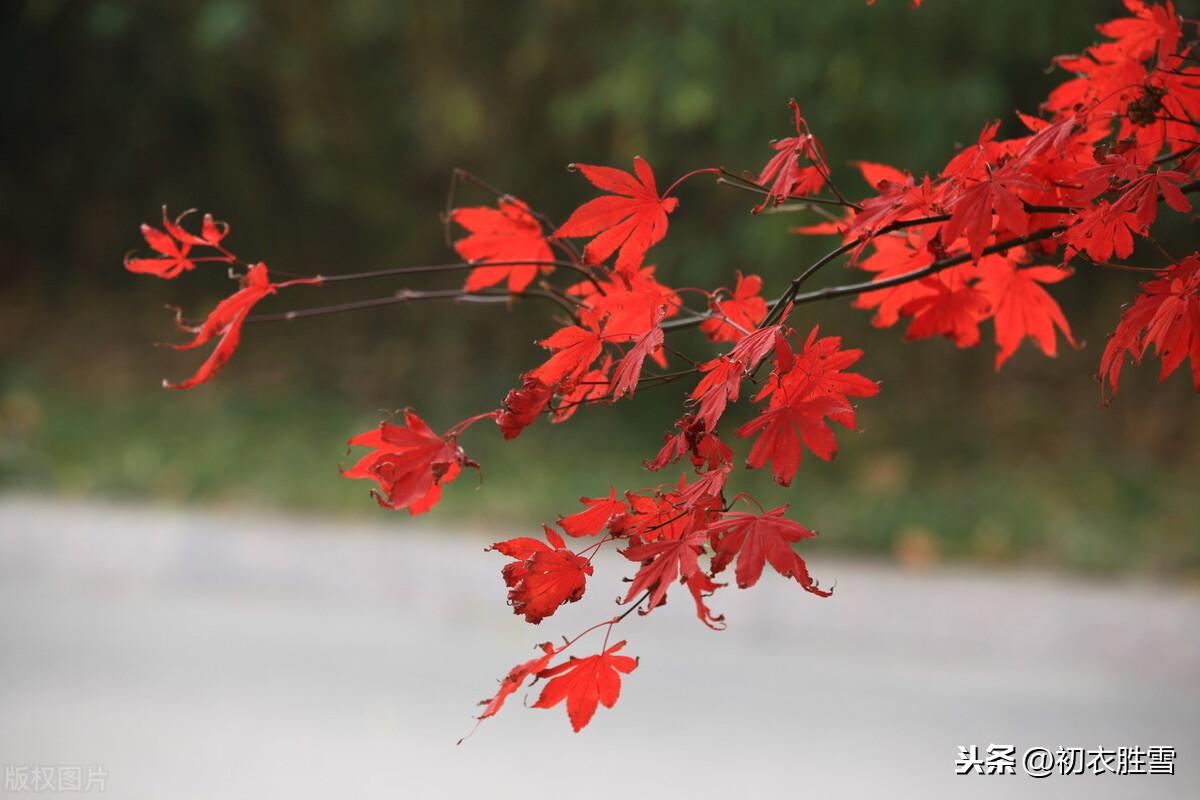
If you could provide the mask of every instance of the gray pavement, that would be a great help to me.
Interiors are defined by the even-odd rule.
[[[107,796],[122,798],[438,798],[979,797],[1200,798],[1200,593],[1133,582],[1094,582],[1026,572],[953,569],[913,572],[810,553],[810,568],[836,594],[823,601],[770,574],[751,591],[726,590],[715,602],[731,622],[727,632],[710,633],[680,601],[620,627],[629,654],[642,657],[615,710],[602,709],[583,734],[571,734],[564,712],[522,709],[522,692],[460,748],[475,706],[511,665],[530,657],[532,643],[576,631],[612,612],[620,559],[598,559],[595,591],[535,629],[519,621],[504,607],[499,555],[481,552],[484,543],[523,531],[457,532],[383,513],[376,524],[260,515],[244,511],[155,509],[0,497],[0,766],[102,764]],[[1177,752],[1175,776],[954,776],[958,744],[1030,746],[1174,746]]]

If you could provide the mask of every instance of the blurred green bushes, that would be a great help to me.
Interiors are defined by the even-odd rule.
[[[0,487],[173,501],[262,502],[369,514],[366,486],[336,477],[346,436],[374,423],[378,409],[413,405],[438,426],[493,405],[539,354],[531,342],[551,325],[543,308],[397,307],[359,315],[254,328],[221,380],[188,394],[162,393],[159,379],[186,375],[196,360],[150,346],[173,335],[164,302],[201,312],[228,286],[217,270],[167,284],[124,274],[120,254],[139,245],[137,222],[156,218],[160,205],[209,209],[232,222],[236,251],[289,272],[348,271],[445,259],[439,216],[451,167],[464,166],[560,218],[590,194],[585,182],[563,169],[571,160],[626,165],[635,153],[648,157],[662,178],[698,166],[758,169],[771,139],[788,133],[787,98],[799,98],[849,192],[865,190],[845,163],[857,158],[934,171],[989,120],[1031,110],[1062,77],[1045,72],[1052,56],[1090,44],[1093,24],[1120,13],[1116,0],[1069,3],[933,0],[916,12],[902,2],[612,2],[301,2],[230,0],[41,2],[7,3],[0,12],[0,62],[7,77],[0,224]],[[1200,511],[1194,498],[1200,440],[1195,399],[1181,376],[1155,387],[1151,368],[1134,371],[1115,407],[1101,411],[1092,375],[1104,337],[1137,281],[1130,273],[1085,275],[1057,289],[1084,349],[1050,361],[1026,348],[997,376],[987,347],[961,353],[942,341],[907,345],[844,305],[805,309],[805,317],[867,349],[862,371],[885,382],[884,394],[862,406],[863,434],[845,434],[837,463],[807,462],[789,492],[747,476],[768,499],[788,502],[834,546],[889,553],[913,562],[945,556],[1194,573],[1200,571]],[[633,404],[590,410],[559,429],[540,425],[509,446],[481,431],[465,443],[486,466],[482,490],[465,475],[438,511],[508,528],[570,510],[575,496],[646,483],[638,468],[679,411],[678,386],[643,393]],[[684,188],[670,237],[652,255],[673,284],[712,286],[742,268],[778,286],[828,244],[788,235],[794,216],[751,217],[748,197],[698,180]],[[321,303],[392,292],[398,283],[295,291],[291,301]],[[1168,239],[1186,245],[1195,235],[1181,224]]]

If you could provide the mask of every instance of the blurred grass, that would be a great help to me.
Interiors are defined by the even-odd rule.
[[[820,530],[827,545],[868,553],[886,553],[915,564],[944,557],[1047,564],[1102,571],[1127,570],[1200,575],[1200,554],[1196,534],[1195,463],[1182,475],[1159,463],[1135,458],[1101,459],[1095,451],[1073,452],[1054,459],[1014,452],[982,452],[969,430],[929,431],[916,427],[897,433],[843,434],[843,455],[832,464],[808,462],[789,491],[773,486],[760,475],[735,475],[736,487],[755,491],[764,503],[791,502],[799,519]],[[343,514],[394,514],[373,508],[364,483],[340,479],[347,434],[371,426],[375,420],[345,398],[312,396],[285,401],[236,390],[214,402],[186,403],[187,410],[158,401],[151,393],[81,398],[51,382],[8,381],[1,397],[4,435],[0,450],[0,489],[175,503],[261,504]],[[469,472],[451,488],[435,514],[495,531],[498,536],[572,510],[575,496],[603,494],[610,482],[623,489],[661,481],[636,469],[639,458],[651,455],[652,440],[613,420],[581,429],[536,427],[505,447],[490,431],[467,437],[466,447],[484,466],[482,484]],[[875,427],[880,415],[872,410],[863,417]],[[958,418],[970,426],[970,413]]]
[[[1088,571],[1200,576],[1195,488],[1200,440],[1185,379],[1155,386],[1153,370],[1132,369],[1117,405],[1102,410],[1093,382],[1095,350],[1069,351],[1053,362],[1026,348],[1000,375],[992,372],[987,350],[959,351],[940,341],[898,346],[898,332],[871,330],[864,315],[833,312],[850,343],[868,347],[861,370],[884,381],[884,393],[861,404],[861,433],[841,432],[842,454],[831,464],[807,457],[791,489],[775,486],[764,473],[736,472],[731,485],[754,492],[765,504],[792,503],[795,517],[822,532],[821,546],[891,557],[915,567],[947,558],[1050,565]],[[61,336],[43,342],[39,362],[5,366],[0,392],[0,489],[173,503],[261,504],[347,515],[372,515],[401,524],[406,516],[376,508],[367,495],[369,484],[339,478],[347,437],[376,423],[389,398],[404,397],[437,428],[493,404],[508,385],[509,360],[496,370],[435,370],[430,381],[419,359],[366,383],[328,379],[328,359],[296,362],[293,350],[310,342],[299,326],[252,337],[220,380],[193,392],[173,393],[155,387],[157,376],[185,371],[180,354],[146,347],[165,320],[133,316],[94,325],[106,346],[81,360],[77,342]],[[486,424],[471,430],[462,443],[483,466],[483,481],[468,473],[449,489],[435,514],[506,536],[573,510],[576,497],[670,481],[678,472],[651,475],[639,468],[680,406],[682,387],[642,392],[634,403],[586,409],[565,426],[538,424],[507,444]],[[352,348],[354,326],[320,338],[324,346]],[[400,346],[419,350],[419,339]],[[735,442],[740,459],[747,443]],[[360,367],[351,357],[347,374]]]
[[[465,166],[559,218],[590,195],[584,181],[562,170],[569,161],[623,164],[640,152],[664,177],[710,163],[754,170],[769,154],[766,141],[788,133],[787,98],[799,98],[848,193],[865,191],[846,163],[855,158],[933,170],[993,117],[1014,134],[1013,109],[1031,111],[1062,76],[1045,73],[1052,56],[1089,45],[1094,23],[1123,13],[1117,0],[1064,3],[937,0],[914,12],[904,3],[684,2],[595,4],[565,0],[508,3],[249,0],[28,0],[0,6],[0,65],[8,79],[3,130],[11,157],[0,177],[0,489],[175,502],[266,504],[344,514],[377,514],[363,483],[339,479],[347,437],[378,422],[378,409],[412,405],[437,428],[493,406],[541,353],[531,342],[553,326],[542,308],[483,309],[422,305],[253,329],[220,379],[191,393],[164,393],[157,382],[186,375],[198,359],[149,346],[173,335],[164,302],[201,314],[229,287],[218,269],[167,284],[123,273],[119,255],[140,243],[135,226],[166,202],[175,210],[197,205],[233,221],[236,251],[287,272],[350,271],[444,260],[438,215],[450,168]],[[963,353],[941,341],[904,345],[899,330],[879,331],[845,305],[805,309],[796,326],[817,322],[867,351],[861,371],[885,382],[883,395],[862,404],[862,434],[842,434],[842,454],[832,465],[808,459],[789,491],[742,472],[733,480],[769,502],[792,502],[798,519],[822,531],[822,546],[886,555],[916,566],[947,557],[1189,576],[1200,574],[1199,417],[1184,375],[1156,387],[1152,365],[1128,371],[1117,404],[1101,411],[1093,376],[1103,340],[1137,283],[1129,273],[1093,272],[1055,288],[1084,347],[1050,362],[1027,347],[997,376],[989,345]],[[575,498],[656,481],[639,469],[680,409],[679,384],[579,415],[564,427],[536,426],[508,445],[481,426],[463,442],[485,468],[482,487],[465,474],[435,513],[509,534],[572,509]],[[787,235],[792,215],[750,217],[747,197],[699,180],[684,187],[670,237],[652,254],[669,282],[680,285],[730,284],[735,268],[761,274],[773,289],[822,252],[827,242]],[[268,302],[275,309],[390,294],[398,285],[304,288]],[[1181,222],[1164,235],[1169,248],[1194,247],[1195,225]],[[711,351],[693,338],[680,346],[698,356]]]

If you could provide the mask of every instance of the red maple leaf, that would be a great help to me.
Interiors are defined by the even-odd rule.
[[[141,232],[146,242],[161,257],[147,258],[137,258],[127,255],[124,264],[130,272],[154,275],[166,279],[171,279],[186,271],[194,269],[196,263],[189,257],[192,246],[204,246],[217,248],[228,233],[228,223],[216,221],[210,213],[203,217],[200,236],[193,234],[182,227],[182,220],[195,210],[185,211],[173,220],[169,218],[166,206],[162,210],[163,231],[146,224],[141,225]],[[222,251],[226,257],[217,259],[232,263],[234,259],[226,251]]]
[[[554,354],[543,364],[526,375],[526,379],[535,379],[552,388],[565,384],[569,386],[586,371],[600,354],[603,348],[603,339],[599,322],[593,313],[583,312],[581,316],[581,325],[571,325],[560,329],[546,339],[537,342]]]
[[[844,371],[863,358],[864,351],[856,348],[842,349],[842,338],[837,336],[820,336],[820,326],[814,326],[810,331],[801,351],[793,355],[786,348],[786,341],[778,349],[780,366],[773,372],[767,384],[755,400],[771,394],[773,403],[781,403],[785,397],[819,394],[834,396],[850,404],[849,397],[873,397],[881,391],[878,383],[860,374]],[[852,411],[830,417],[849,429],[856,429],[855,415]]]
[[[1127,355],[1139,363],[1152,344],[1161,358],[1160,381],[1164,380],[1190,357],[1194,387],[1200,393],[1200,251],[1165,270],[1155,279],[1142,284],[1140,294],[1130,308],[1124,313],[1101,358],[1099,378],[1108,382],[1114,395],[1118,390],[1120,373]]]
[[[738,342],[727,355],[719,356],[701,365],[699,369],[703,376],[691,394],[690,399],[698,404],[696,418],[707,431],[714,431],[729,402],[736,402],[739,398],[741,381],[746,375],[753,372],[771,350],[779,345],[785,336],[783,326],[776,325],[758,329]]]
[[[934,255],[922,244],[919,235],[911,233],[876,237],[872,241],[874,253],[858,262],[857,267],[877,274],[871,280],[880,281],[891,279],[926,267],[933,263]],[[890,327],[899,320],[902,308],[911,300],[934,293],[933,289],[921,281],[909,281],[893,286],[861,293],[854,301],[853,307],[867,309],[876,308],[871,324],[877,327]]]
[[[907,302],[900,310],[902,314],[914,317],[905,333],[905,340],[915,340],[940,335],[952,341],[960,348],[972,347],[978,343],[980,338],[979,323],[987,318],[992,310],[988,297],[975,283],[968,280],[956,280],[944,273],[926,278],[921,282],[934,291]]]
[[[724,504],[722,500],[724,487],[732,468],[727,464],[699,474],[695,481],[687,484],[686,475],[681,475],[677,490],[668,496],[677,509],[686,509],[694,514],[700,512],[708,513]],[[666,534],[661,534],[665,539],[670,537]]]
[[[596,402],[608,396],[609,374],[612,364],[610,356],[605,355],[598,367],[587,372],[574,382],[574,386],[560,396],[560,400],[553,410],[551,417],[552,422],[558,424],[564,422],[576,413],[581,406],[591,402]]]
[[[426,512],[440,500],[443,487],[456,479],[464,466],[478,467],[458,445],[454,434],[439,436],[414,412],[405,409],[403,426],[384,421],[378,427],[351,438],[347,445],[371,448],[373,452],[366,454],[351,468],[342,472],[345,478],[375,480],[379,488],[371,493],[381,506],[398,510],[407,508],[412,515]]]
[[[487,708],[476,718],[482,720],[493,716],[500,711],[506,699],[523,685],[526,679],[544,670],[557,651],[550,642],[538,645],[544,651],[542,655],[513,667],[500,682],[497,692],[491,697],[479,703]]]
[[[714,615],[705,602],[705,598],[727,584],[717,583],[708,575],[702,571],[695,571],[684,582],[692,596],[695,605],[697,617],[709,628],[715,630],[721,630],[725,629],[724,620],[724,615]]]
[[[707,530],[714,553],[712,564],[712,574],[719,573],[736,559],[735,578],[739,588],[750,588],[759,580],[765,564],[769,563],[781,576],[794,578],[807,591],[822,596],[828,596],[830,592],[820,589],[809,573],[803,560],[791,546],[802,539],[813,538],[816,534],[802,525],[782,516],[789,509],[786,505],[758,514],[736,512],[724,514],[721,520],[708,526]]]
[[[690,399],[698,404],[695,418],[705,430],[714,430],[719,422],[730,402],[735,402],[739,399],[741,382],[745,374],[745,368],[738,362],[726,356],[719,356],[699,366],[702,377],[690,395]]]
[[[1115,19],[1097,26],[1099,32],[1116,41],[1099,44],[1089,48],[1089,53],[1099,61],[1108,62],[1130,59],[1145,61],[1157,54],[1162,59],[1173,53],[1182,33],[1178,15],[1171,0],[1167,0],[1165,5],[1149,5],[1141,0],[1124,0],[1125,7],[1135,16]]]
[[[1195,141],[1195,126],[1200,120],[1200,67],[1193,61],[1185,61],[1183,54],[1167,58],[1159,64],[1159,69],[1152,75],[1150,85],[1143,88],[1145,95],[1152,101],[1160,96],[1165,118],[1138,128],[1138,145],[1151,153],[1158,153],[1165,144],[1173,152],[1180,153],[1191,149]],[[1193,174],[1197,172],[1198,156],[1194,153],[1178,162],[1178,169]]]
[[[655,492],[653,496],[630,493],[626,494],[628,509],[627,513],[611,519],[609,527],[614,536],[638,540],[642,542],[680,538],[692,524],[693,514],[701,511],[706,513],[713,507],[722,505],[719,498],[727,470],[719,469],[704,474],[693,484],[687,484],[685,476],[681,476],[677,485],[672,490]]]
[[[191,326],[178,322],[181,329],[194,334],[193,340],[184,344],[170,345],[177,350],[187,350],[201,346],[218,337],[219,341],[209,356],[191,377],[179,383],[174,383],[164,380],[163,384],[166,388],[180,390],[190,389],[213,378],[235,352],[240,340],[242,326],[254,306],[265,297],[275,293],[277,289],[298,284],[319,284],[321,279],[299,279],[276,284],[271,282],[266,264],[259,263],[251,267],[245,276],[241,277],[239,290],[219,303],[200,326]]]
[[[769,204],[778,205],[794,195],[811,194],[821,190],[828,172],[819,142],[812,134],[797,102],[793,98],[789,103],[797,136],[780,139],[771,145],[776,153],[763,168],[757,178],[757,183],[768,188],[765,198],[754,210],[755,214],[761,211]]]
[[[190,209],[181,213],[173,221],[169,218],[166,206],[164,206],[162,219],[165,230],[179,241],[187,244],[217,248],[229,232],[229,226],[226,222],[214,220],[212,213],[207,213],[203,216],[199,235],[193,234],[182,227],[182,222],[188,215],[195,213],[195,209]]]
[[[642,564],[632,580],[629,590],[623,602],[627,603],[645,592],[649,592],[648,610],[663,604],[671,584],[677,580],[685,582],[700,570],[698,558],[703,551],[705,530],[691,526],[682,537],[632,544],[620,552],[628,559]]]
[[[664,340],[664,330],[657,325],[640,337],[614,368],[611,381],[611,400],[615,402],[627,394],[631,396],[635,393],[645,360],[649,356],[661,350]]]
[[[855,410],[848,398],[871,396],[879,392],[878,385],[861,375],[843,371],[861,358],[862,350],[841,350],[841,339],[837,337],[818,338],[820,330],[814,326],[800,354],[792,354],[785,340],[776,349],[776,367],[757,399],[770,398],[768,405],[760,415],[737,430],[738,438],[757,436],[747,457],[747,468],[758,468],[770,463],[774,480],[784,486],[789,485],[800,465],[805,447],[822,460],[831,460],[837,453],[837,439],[825,419],[830,419],[850,429],[856,427]]]
[[[617,498],[616,487],[610,487],[610,495],[606,497],[593,498],[581,497],[579,501],[587,507],[584,511],[559,519],[559,523],[565,533],[574,537],[592,536],[600,532],[614,516],[624,513],[626,509],[625,503]]]
[[[1094,261],[1107,261],[1114,255],[1124,259],[1133,253],[1134,235],[1145,235],[1156,220],[1160,196],[1174,210],[1184,214],[1191,209],[1190,203],[1177,184],[1189,178],[1186,173],[1172,170],[1157,170],[1136,176],[1123,186],[1120,196],[1110,204],[1105,200],[1077,211],[1063,237],[1070,248],[1085,253]],[[1110,163],[1090,171],[1097,176],[1084,191],[1083,197],[1093,196],[1106,188],[1105,175],[1121,176],[1140,171],[1135,166],[1114,158]]]
[[[924,216],[931,212],[934,195],[933,186],[928,176],[919,184],[912,176],[886,165],[867,162],[855,162],[864,178],[878,193],[875,197],[866,198],[859,203],[860,209],[854,212],[846,231],[847,237],[864,239],[864,244],[881,229],[899,220]],[[861,251],[861,247],[854,254],[855,260]]]
[[[538,624],[546,617],[550,616],[563,604],[579,600],[584,593],[586,577],[594,572],[589,561],[566,548],[562,537],[549,526],[543,526],[548,545],[535,538],[521,537],[494,544],[491,548],[516,560],[502,568],[502,575],[507,586],[509,603],[516,614],[523,615],[528,622]]]
[[[1079,76],[1056,87],[1042,105],[1043,109],[1062,114],[1085,110],[1093,115],[1105,114],[1115,116],[1124,114],[1130,102],[1137,97],[1148,76],[1146,66],[1136,60],[1124,59],[1113,62],[1104,62],[1086,55],[1082,56],[1061,56],[1055,59],[1054,64]]]
[[[510,390],[504,397],[501,410],[496,417],[496,422],[506,440],[514,439],[527,427],[533,423],[547,407],[553,395],[553,389],[534,377],[527,377],[520,388]]]
[[[1186,213],[1192,209],[1190,203],[1177,184],[1187,181],[1189,177],[1186,173],[1172,170],[1156,170],[1140,176],[1128,184],[1121,196],[1114,202],[1114,207],[1129,208],[1134,212],[1140,231],[1148,231],[1156,219],[1160,195],[1168,206],[1179,213]]]
[[[698,415],[686,414],[675,423],[676,433],[664,435],[664,445],[654,459],[645,462],[646,468],[652,471],[658,471],[688,455],[694,467],[698,470],[714,470],[732,461],[732,450],[721,441],[717,435],[706,430],[704,422]]]
[[[166,279],[174,278],[184,271],[193,269],[195,264],[187,258],[191,245],[187,243],[179,243],[167,234],[147,224],[142,224],[141,231],[148,245],[163,256],[158,258],[126,258],[124,267],[131,272],[150,274]]]
[[[910,174],[889,165],[877,162],[859,161],[851,161],[851,165],[858,168],[864,180],[876,191],[883,192],[900,188],[911,188],[913,184],[913,178]]]
[[[1060,282],[1073,274],[1068,270],[1047,266],[1017,268],[1021,251],[1010,251],[1008,256],[990,255],[980,261],[981,279],[980,286],[994,312],[996,339],[999,349],[995,361],[996,370],[1015,352],[1024,338],[1031,337],[1046,356],[1056,356],[1056,327],[1071,345],[1075,346],[1069,325],[1058,304],[1041,285]]]
[[[837,451],[837,441],[825,418],[854,410],[849,404],[835,397],[817,396],[766,409],[757,417],[738,429],[735,434],[740,438],[757,436],[747,458],[747,468],[759,468],[768,463],[772,463],[772,476],[779,485],[788,486],[800,465],[804,446],[824,461],[832,460]]]
[[[621,686],[620,673],[629,674],[639,665],[635,658],[615,654],[625,646],[626,642],[622,640],[596,655],[580,658],[574,658],[538,673],[539,678],[551,678],[532,707],[537,708],[551,708],[565,700],[569,719],[574,731],[578,732],[591,720],[599,703],[610,709],[618,700]]]
[[[613,193],[589,201],[575,210],[567,220],[554,233],[554,237],[595,237],[585,246],[584,257],[588,264],[601,264],[620,248],[614,268],[619,272],[633,272],[640,267],[649,248],[664,238],[668,228],[668,215],[678,207],[677,197],[659,197],[652,168],[642,157],[634,157],[633,162],[634,174],[610,167],[581,164],[572,164],[597,188]]]
[[[1071,226],[1062,235],[1067,246],[1076,251],[1085,253],[1094,261],[1102,262],[1110,260],[1114,256],[1125,258],[1132,254],[1134,247],[1134,232],[1139,229],[1136,212],[1127,206],[1119,207],[1102,200],[1095,205],[1079,211],[1073,216]]]
[[[951,247],[961,234],[966,236],[973,260],[978,261],[993,231],[993,212],[1006,230],[1022,236],[1028,232],[1028,215],[1020,198],[1016,192],[1020,190],[1037,191],[1042,187],[1019,169],[1015,160],[1003,167],[989,173],[986,179],[972,183],[956,184],[954,191],[945,198],[944,205],[953,212],[951,218],[942,230],[941,238],[945,247]]]
[[[1104,200],[1076,212],[1064,237],[1068,245],[1097,261],[1107,261],[1114,253],[1121,258],[1129,257],[1133,250],[1133,235],[1146,235],[1157,217],[1160,196],[1173,209],[1181,213],[1191,211],[1190,203],[1177,184],[1187,180],[1188,174],[1172,170],[1157,170],[1143,174],[1138,166],[1119,158],[1113,158],[1103,165],[1086,171],[1085,186],[1077,195],[1081,200],[1089,200],[1109,188],[1120,178],[1128,178],[1119,197],[1110,204]]]
[[[615,273],[597,280],[580,282],[569,288],[567,293],[579,298],[585,308],[595,314],[597,318],[605,320],[605,339],[614,342],[635,340],[658,324],[660,315],[664,319],[676,316],[683,304],[677,292],[656,280],[653,266],[644,266],[636,271]]]
[[[487,261],[490,265],[472,270],[465,283],[465,291],[476,291],[499,284],[506,279],[510,292],[523,292],[540,272],[550,273],[553,269],[551,264],[517,263],[510,262],[548,262],[553,260],[553,253],[543,233],[542,226],[523,201],[510,197],[500,198],[497,209],[486,207],[458,208],[451,212],[451,219],[468,230],[471,234],[456,241],[453,246],[462,258],[469,261]]]
[[[763,282],[760,276],[754,275],[744,276],[739,270],[735,288],[731,295],[724,299],[713,299],[711,303],[712,311],[720,317],[706,320],[701,324],[700,329],[711,342],[737,342],[754,330],[766,317],[768,310],[766,301],[761,297]]]

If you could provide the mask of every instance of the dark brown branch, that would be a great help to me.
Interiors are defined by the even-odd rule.
[[[519,266],[549,266],[571,270],[581,275],[592,283],[598,290],[601,288],[590,271],[570,261],[558,260],[503,260],[505,261],[454,262],[432,265],[423,265],[391,268],[357,273],[326,275],[319,274],[311,277],[319,278],[324,283],[342,282],[408,275],[471,270],[482,268],[501,268]]]
[[[275,313],[252,315],[246,318],[246,322],[268,322],[289,321],[304,318],[330,315],[402,303],[435,300],[452,300],[457,302],[485,304],[494,303],[507,303],[514,299],[537,298],[549,300],[562,307],[574,317],[575,308],[559,296],[540,290],[528,290],[520,293],[500,292],[467,292],[459,289],[448,290],[417,291],[404,289],[389,296],[325,306]]]
[[[944,259],[919,270],[886,279],[826,288],[805,294],[798,294],[798,288],[822,267],[866,241],[895,230],[949,220],[950,215],[942,215],[896,221],[870,236],[865,236],[844,244],[824,256],[791,281],[787,290],[777,299],[769,304],[769,313],[762,325],[773,324],[789,303],[800,304],[887,288],[923,278],[947,268],[974,260],[969,253]],[[1020,245],[1052,237],[1066,230],[1067,226],[1052,226],[1027,235],[986,247],[983,254],[1001,253]],[[1043,206],[1024,204],[1028,213],[1070,213],[1077,210],[1066,206]],[[661,325],[666,330],[676,330],[694,327],[704,319],[668,320]],[[1188,194],[1200,190],[1200,179],[1180,186],[1181,192]]]
[[[739,176],[727,170],[722,169],[723,178],[717,178],[717,183],[764,196],[770,194],[768,190],[754,182]],[[816,204],[850,208],[861,210],[859,205],[850,201],[809,195],[789,195],[786,199],[802,203]],[[894,228],[890,226],[877,232],[880,234],[903,227],[949,221],[950,214],[942,214],[906,221]],[[1073,207],[1037,205],[1023,202],[1026,213],[1070,213],[1078,209]],[[734,177],[738,182],[730,181],[726,177]]]
[[[765,196],[770,192],[756,182],[724,168],[720,168],[721,177],[716,178],[716,183]],[[857,205],[844,200],[808,195],[789,195],[788,200],[839,207],[859,208]]]
[[[937,261],[923,268],[885,279],[830,287],[803,294],[795,294],[789,301],[794,304],[801,304],[893,287],[924,278],[948,268],[972,261],[973,257],[969,252]],[[1066,226],[1054,226],[1023,236],[1001,242],[984,248],[982,254],[987,255],[1005,252],[1015,247],[1052,237],[1066,230]]]
[[[695,366],[688,369],[640,378],[636,385],[637,389],[651,388],[666,385],[699,372],[699,367]],[[592,405],[615,401],[612,394],[606,394],[601,396],[572,401],[564,402],[552,407],[548,407],[544,413],[551,415],[562,409],[569,408],[575,406]],[[594,383],[599,386],[599,382],[581,382],[587,384]]]

